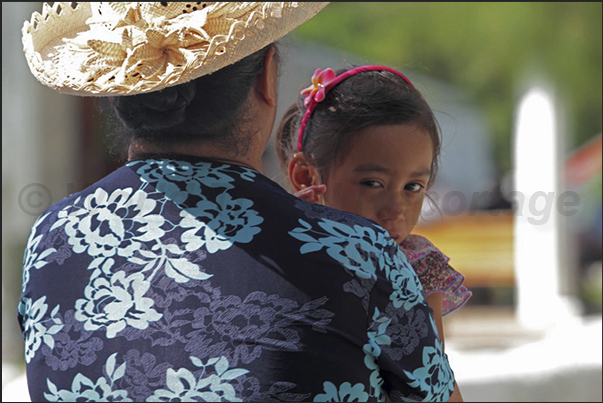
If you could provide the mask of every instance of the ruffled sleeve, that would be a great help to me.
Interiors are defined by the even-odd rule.
[[[450,259],[445,255],[427,239],[419,235],[410,234],[400,246],[417,274],[422,284],[426,296],[434,292],[443,292],[443,299],[442,314],[446,315],[463,306],[472,295],[471,291],[466,288],[463,284],[465,277],[450,266],[448,263]]]

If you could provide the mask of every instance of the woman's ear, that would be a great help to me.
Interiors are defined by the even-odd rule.
[[[288,171],[290,180],[296,192],[313,185],[320,185],[322,182],[319,172],[313,164],[309,163],[305,155],[301,152],[293,155],[289,163]],[[310,201],[318,202],[318,199]]]
[[[258,93],[269,106],[274,107],[277,105],[277,69],[275,57],[275,48],[270,46],[264,58],[264,70],[258,77],[256,84],[256,89]]]

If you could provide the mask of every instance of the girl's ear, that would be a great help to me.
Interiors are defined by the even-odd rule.
[[[306,156],[301,152],[293,155],[289,163],[288,171],[290,180],[296,192],[313,185],[318,185],[322,184],[321,178],[319,173],[315,166],[308,162]]]

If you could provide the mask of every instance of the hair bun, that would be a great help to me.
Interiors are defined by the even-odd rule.
[[[128,128],[132,130],[145,129],[155,130],[168,128],[184,122],[186,109],[194,99],[196,92],[196,86],[194,82],[189,82],[184,84],[172,87],[168,87],[160,91],[131,96],[115,97],[115,105],[119,116],[124,122]]]
[[[192,83],[187,83],[182,85],[173,87],[169,87],[157,92],[148,94],[148,96],[141,96],[141,107],[145,107],[154,111],[163,112],[177,111],[187,107],[194,98],[196,91],[196,86]]]

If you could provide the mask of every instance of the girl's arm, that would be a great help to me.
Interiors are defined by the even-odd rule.
[[[447,402],[462,402],[464,401],[461,394],[457,384],[455,383],[455,388],[449,399],[448,398]]]

